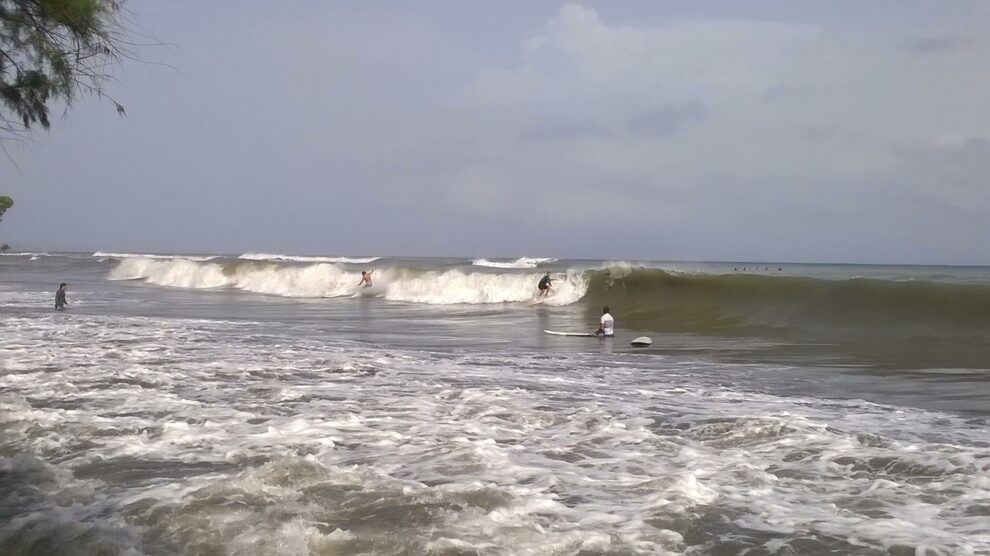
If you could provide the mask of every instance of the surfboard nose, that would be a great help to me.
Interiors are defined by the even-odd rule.
[[[636,338],[631,341],[631,345],[635,347],[644,347],[652,345],[652,339],[646,336],[642,336]]]

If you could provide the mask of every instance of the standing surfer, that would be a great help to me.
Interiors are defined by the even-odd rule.
[[[361,280],[358,285],[360,288],[363,284],[363,287],[370,287],[373,285],[371,275],[373,271],[362,271],[361,276]]]
[[[600,326],[594,333],[596,336],[601,335],[606,338],[614,337],[614,319],[610,313],[610,310],[608,306],[603,306],[603,313],[600,319]]]
[[[67,283],[61,283],[55,295],[55,309],[58,311],[63,311],[67,303],[66,298],[66,291]]]
[[[541,279],[538,285],[539,292],[538,297],[547,297],[552,290],[551,285],[551,273],[547,272],[545,276]]]

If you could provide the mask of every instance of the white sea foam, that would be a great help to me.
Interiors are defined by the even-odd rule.
[[[0,343],[0,424],[6,449],[0,472],[13,477],[14,490],[0,490],[2,504],[15,514],[0,525],[0,553],[26,546],[22,543],[73,542],[79,554],[131,550],[136,545],[151,553],[431,552],[699,554],[763,549],[781,554],[870,552],[977,554],[989,550],[984,501],[990,498],[990,478],[985,465],[990,436],[983,420],[851,400],[784,397],[753,390],[753,368],[667,357],[506,352],[433,352],[335,342],[322,325],[87,315],[1,316],[5,342]],[[56,552],[57,545],[31,544],[36,553]]]
[[[36,307],[49,305],[54,299],[54,290],[57,286],[53,284],[51,292],[43,292],[35,291],[31,292],[13,291],[6,291],[0,288],[0,305],[7,307]],[[70,301],[75,306],[75,300],[74,296],[76,292],[71,292],[74,297],[70,297]]]
[[[130,253],[122,253],[97,251],[91,256],[98,258],[109,258],[122,259],[133,258],[156,259],[166,260],[181,259],[195,261],[207,261],[219,258],[218,256],[188,255],[154,254]]]
[[[357,272],[346,272],[336,265],[322,264],[304,266],[248,265],[236,266],[226,271],[223,265],[215,263],[204,263],[178,259],[166,260],[139,258],[123,259],[110,273],[110,280],[127,280],[140,279],[153,284],[172,287],[197,289],[225,287],[231,287],[259,293],[289,297],[328,297],[350,295],[356,291],[360,276]]]
[[[534,258],[522,257],[513,261],[493,261],[483,258],[475,260],[471,263],[475,266],[479,266],[495,268],[512,269],[525,269],[534,268],[543,263],[555,262],[558,259],[550,258]]]
[[[393,300],[432,304],[481,304],[530,301],[537,292],[535,285],[539,282],[541,274],[495,274],[479,272],[464,272],[456,270],[426,272],[418,275],[397,274],[396,279],[387,282],[385,298]],[[576,302],[587,293],[588,282],[583,273],[573,271],[553,281],[554,294],[544,301],[549,305],[566,305]]]
[[[288,297],[335,297],[351,295],[357,290],[361,275],[357,272],[348,272],[338,265],[332,264],[316,264],[304,266],[237,267],[228,277],[229,284],[237,288],[258,293]]]
[[[52,255],[46,252],[0,252],[0,256],[13,257],[28,257],[32,260],[35,260],[40,257],[47,257]]]
[[[192,289],[230,287],[258,293],[288,297],[337,297],[355,295],[372,295],[395,301],[432,304],[486,304],[531,301],[535,296],[540,274],[494,274],[482,272],[463,272],[458,270],[418,272],[385,268],[376,270],[373,276],[374,286],[367,289],[359,288],[360,274],[356,271],[348,271],[338,264],[317,264],[301,266],[272,264],[241,264],[225,267],[217,263],[191,261],[182,259],[165,260],[142,258],[123,259],[109,274],[112,280],[130,280],[139,279],[158,285]],[[561,275],[553,284],[554,294],[543,301],[547,305],[566,305],[578,301],[587,291],[588,281],[582,272],[576,271]]]
[[[367,264],[379,260],[381,257],[335,257],[313,256],[298,256],[279,254],[255,253],[246,253],[237,257],[244,260],[269,261],[302,262],[360,264]]]
[[[114,280],[129,280],[142,279],[147,282],[158,285],[185,288],[213,288],[228,285],[229,281],[220,264],[212,263],[203,263],[185,259],[137,257],[126,257],[110,272],[109,279]]]

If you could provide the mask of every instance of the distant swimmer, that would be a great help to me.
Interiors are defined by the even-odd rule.
[[[62,312],[67,304],[66,297],[66,291],[67,283],[61,283],[55,295],[55,309]]]
[[[614,319],[610,312],[609,306],[603,306],[603,313],[600,319],[600,327],[593,333],[596,335],[601,335],[606,338],[614,337]]]
[[[373,286],[371,277],[373,270],[371,271],[362,271],[361,276],[361,280],[357,286],[369,287]]]
[[[545,297],[549,295],[552,291],[551,285],[552,285],[551,277],[551,273],[547,272],[544,277],[542,277],[538,285],[539,292],[538,297]]]

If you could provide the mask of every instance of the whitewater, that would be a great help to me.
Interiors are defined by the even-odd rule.
[[[108,276],[114,280],[141,280],[156,285],[183,288],[210,288],[231,287],[258,293],[290,297],[332,297],[372,295],[395,301],[436,304],[473,304],[533,301],[536,292],[535,285],[543,274],[529,273],[499,274],[456,269],[440,270],[394,267],[379,268],[373,275],[379,285],[367,290],[360,288],[361,268],[353,265],[374,262],[376,258],[296,257],[248,254],[238,258],[253,261],[289,261],[308,264],[288,265],[237,262],[233,263],[205,263],[206,259],[170,258],[130,256],[122,258]],[[586,293],[587,283],[581,273],[564,272],[555,283],[555,295],[545,302],[552,305],[563,305],[576,302]]]
[[[990,439],[989,268],[883,267],[773,263],[711,263],[504,258],[440,259],[350,255],[58,253],[0,256],[0,554],[781,554],[990,554]],[[593,330],[604,303],[614,307],[616,339],[553,337],[541,330]],[[534,305],[536,282],[547,271],[554,277],[554,296]],[[67,312],[52,310],[53,293],[59,282],[69,283]],[[644,333],[655,340],[651,348],[632,348],[628,340]],[[373,270],[373,287],[359,288],[360,271]]]

